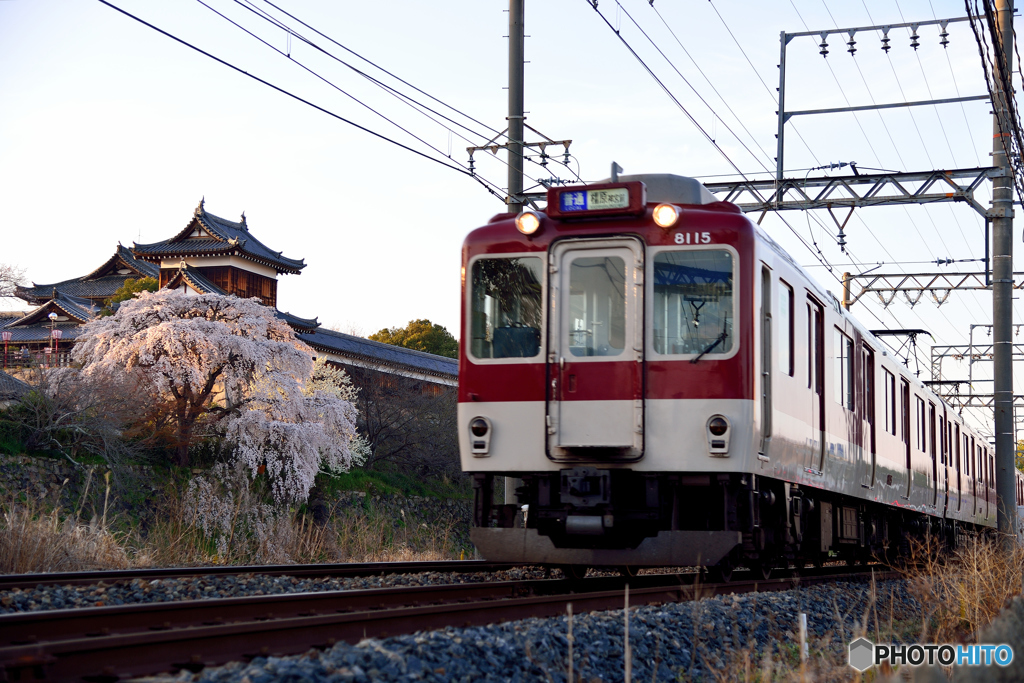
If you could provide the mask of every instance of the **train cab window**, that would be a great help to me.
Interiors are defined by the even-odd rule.
[[[571,262],[569,277],[569,352],[575,356],[619,356],[625,347],[626,309],[626,264],[623,258],[616,256],[575,257]]]
[[[731,252],[719,248],[681,251],[661,251],[655,255],[653,265],[653,279],[652,330],[654,351],[659,354],[704,354],[708,356],[729,354],[734,346],[734,259]]]
[[[529,358],[539,355],[542,324],[544,260],[538,257],[518,257],[514,258],[481,258],[473,263],[470,293],[471,301],[471,338],[469,348],[470,354],[477,358]]]
[[[789,376],[794,376],[794,293],[792,287],[780,280],[779,284],[778,315],[779,322],[778,329],[779,370]]]
[[[836,402],[849,410],[854,410],[854,352],[852,339],[838,329],[834,327],[834,397]]]

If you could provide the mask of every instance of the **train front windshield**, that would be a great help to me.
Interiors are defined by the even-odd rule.
[[[542,282],[544,261],[538,257],[482,258],[473,263],[471,286],[472,308],[470,353],[477,358],[530,358],[539,354],[540,346],[543,304],[543,291]]]
[[[727,354],[732,350],[734,342],[733,323],[733,256],[728,250],[705,250],[663,251],[656,254],[654,260],[653,342],[655,351],[662,354]]]

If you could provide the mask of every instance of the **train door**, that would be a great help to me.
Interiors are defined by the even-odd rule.
[[[951,448],[950,441],[950,423],[947,417],[947,412],[944,405],[939,420],[941,433],[940,464],[941,489],[943,493],[943,516],[947,516],[949,504],[949,465]]]
[[[909,499],[911,492],[913,476],[912,471],[911,448],[910,402],[911,394],[909,381],[906,379],[901,379],[901,414],[902,436],[905,463],[906,483],[905,497]]]
[[[954,428],[955,434],[955,451],[954,455],[956,462],[956,481],[957,503],[956,508],[958,512],[962,510],[963,487],[962,458],[960,425],[956,424]]]
[[[929,402],[928,443],[932,466],[933,496],[932,507],[936,507],[938,500],[938,462],[936,450],[937,430],[936,417],[936,409],[934,403]]]
[[[811,470],[819,473],[823,471],[824,456],[826,449],[825,420],[824,361],[824,307],[816,300],[809,298],[807,306],[808,318],[808,383],[811,405],[810,438],[811,446],[807,467]]]
[[[861,485],[865,488],[870,488],[874,487],[876,465],[875,374],[874,357],[873,350],[865,344],[861,348],[862,381],[861,402],[862,440],[860,474]]]
[[[978,480],[977,459],[975,453],[975,441],[973,436],[970,436],[967,450],[968,456],[971,487],[971,492],[973,503],[972,515],[976,515],[981,512],[978,485]]]
[[[643,455],[643,388],[642,384],[643,338],[643,249],[638,240],[632,239],[562,241],[553,247],[550,259],[551,294],[549,375],[551,379],[548,421],[548,445],[551,456],[581,455],[595,448],[631,460]]]
[[[760,455],[767,455],[771,440],[772,432],[772,361],[773,357],[772,344],[771,270],[763,264],[762,269],[761,296],[762,301],[761,330],[761,433],[759,451]]]

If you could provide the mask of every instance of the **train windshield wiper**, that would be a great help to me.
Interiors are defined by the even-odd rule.
[[[728,335],[726,331],[723,331],[718,337],[697,356],[690,361],[694,365],[703,358],[703,357],[725,341]]]

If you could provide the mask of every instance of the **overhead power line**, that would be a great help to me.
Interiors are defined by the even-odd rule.
[[[284,88],[259,77],[182,39],[105,0],[97,0],[101,3],[163,35],[203,55],[276,91],[375,137],[444,167],[474,179],[492,194],[500,198],[500,194],[487,184],[485,180],[473,174],[466,170],[431,156],[355,122],[316,104]]]

